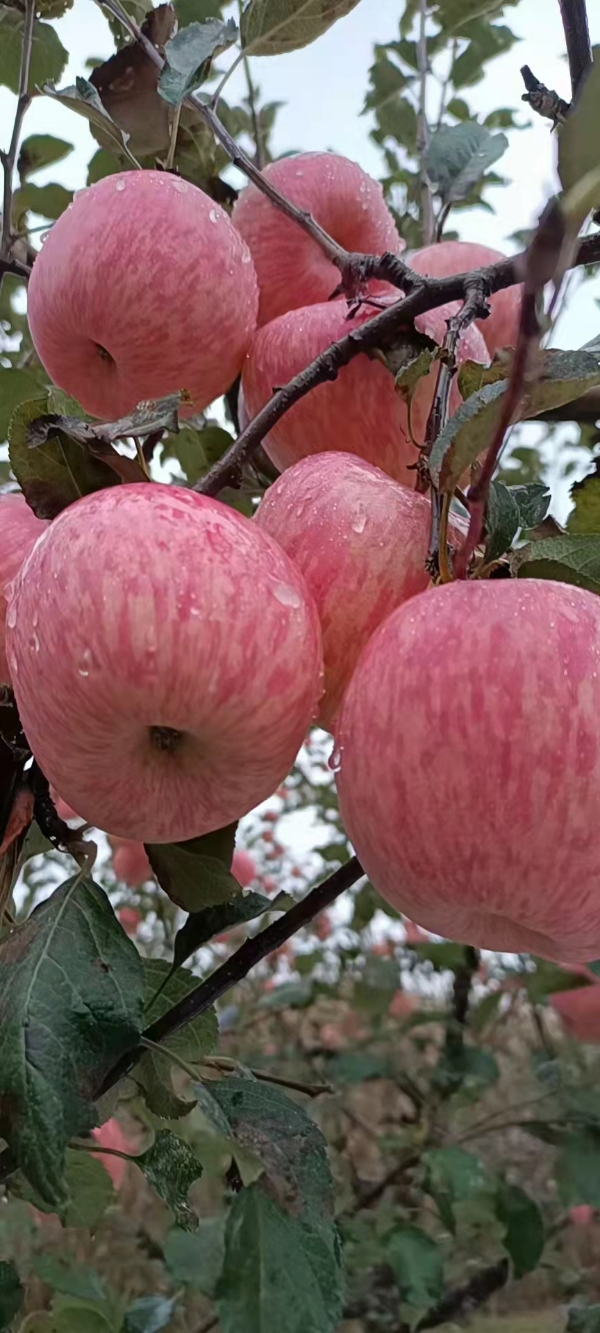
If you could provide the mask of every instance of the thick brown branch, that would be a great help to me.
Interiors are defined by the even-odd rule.
[[[592,62],[592,52],[587,15],[586,0],[559,0],[559,4],[567,48],[573,98],[575,100],[587,70]]]
[[[357,355],[386,345],[401,327],[411,323],[416,316],[450,301],[464,300],[468,289],[477,285],[490,294],[522,281],[522,254],[484,269],[435,280],[422,279],[408,296],[392,305],[355,330],[349,320],[349,333],[325,350],[296,377],[276,392],[204,478],[194,486],[200,493],[215,496],[227,485],[239,486],[244,465],[279,419],[298,401],[319,384],[335,379],[340,370]],[[582,240],[572,266],[600,263],[600,234]]]

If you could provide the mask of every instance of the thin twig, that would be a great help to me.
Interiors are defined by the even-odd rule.
[[[250,1068],[249,1072],[258,1081],[268,1082],[302,1093],[308,1097],[315,1098],[326,1093],[331,1094],[334,1090],[330,1084],[310,1084],[272,1074],[267,1071]],[[143,1036],[140,1044],[145,1048],[174,1063],[195,1083],[201,1076],[193,1066],[181,1058],[176,1052]],[[239,1062],[227,1057],[214,1057],[204,1056],[199,1060],[199,1064],[225,1073],[234,1074],[242,1069]]]
[[[31,100],[31,96],[28,91],[35,16],[35,0],[26,0],[16,112],[8,152],[1,151],[0,156],[4,177],[2,216],[2,226],[0,238],[0,258],[4,261],[0,267],[0,290],[2,285],[4,272],[8,271],[5,266],[5,261],[9,260],[12,235],[13,180],[23,119]]]
[[[429,128],[427,118],[427,106],[426,102],[428,65],[427,36],[427,0],[419,0],[419,33],[417,43],[417,56],[419,75],[419,103],[417,117],[417,153],[419,165],[421,201],[421,224],[423,245],[429,245],[433,241],[435,233],[435,225],[433,209],[432,192],[426,169],[426,157],[429,141]]]
[[[180,120],[181,112],[181,105],[175,108],[171,127],[169,147],[167,157],[165,164],[165,170],[172,171],[175,159]]]
[[[582,84],[583,79],[592,61],[592,52],[587,15],[586,0],[559,0],[559,4],[567,48],[573,100],[575,100]]]
[[[252,124],[255,147],[255,164],[261,172],[264,166],[264,161],[261,130],[259,117],[256,104],[256,100],[258,93],[253,83],[249,59],[244,48],[242,51],[243,62],[248,94],[248,103]],[[243,14],[243,0],[238,0],[238,9],[240,22]]]

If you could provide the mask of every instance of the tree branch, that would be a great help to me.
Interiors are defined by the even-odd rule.
[[[421,204],[421,217],[422,243],[426,246],[432,243],[435,233],[435,225],[431,187],[428,179],[425,162],[429,140],[429,131],[426,100],[428,65],[427,38],[427,0],[419,0],[419,34],[417,42],[417,56],[419,75],[419,102],[417,118],[417,153],[419,165]]]
[[[408,296],[392,305],[358,328],[350,330],[343,338],[332,344],[291,381],[276,392],[203,479],[193,487],[200,493],[215,496],[226,486],[239,486],[245,461],[250,458],[279,419],[298,401],[319,384],[335,379],[340,370],[357,355],[387,345],[401,327],[411,323],[416,316],[450,301],[465,300],[468,288],[479,285],[488,295],[521,282],[524,253],[486,268],[437,280],[420,278]],[[584,239],[580,244],[572,266],[600,263],[600,233]],[[385,255],[372,263],[384,265],[391,258],[397,266],[405,267],[397,256]]]
[[[521,100],[527,103],[537,114],[552,121],[554,126],[564,123],[571,108],[571,104],[567,102],[555,91],[549,89],[537,79],[528,65],[524,65],[520,71],[527,90],[522,96]]]
[[[587,15],[586,0],[559,0],[559,4],[566,42],[573,98],[575,100],[587,70],[592,63],[592,52]]]
[[[0,291],[5,271],[15,271],[5,267],[10,258],[13,188],[13,179],[23,118],[31,101],[31,96],[28,91],[35,13],[35,0],[26,0],[18,89],[17,104],[10,144],[7,152],[0,152],[0,161],[3,168],[4,178],[2,216],[2,228],[0,238]]]
[[[314,889],[283,916],[255,936],[249,939],[220,967],[151,1025],[142,1035],[146,1040],[159,1043],[199,1016],[227,991],[244,979],[256,964],[279,947],[330,905],[338,896],[356,883],[364,873],[356,857],[352,857],[340,868]],[[139,1051],[135,1050],[127,1054],[108,1075],[96,1096],[101,1096],[127,1074],[139,1056]]]

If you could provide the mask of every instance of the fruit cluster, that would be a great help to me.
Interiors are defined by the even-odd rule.
[[[600,602],[585,592],[552,582],[471,581],[430,589],[426,563],[431,503],[414,489],[414,467],[436,389],[436,366],[418,383],[410,414],[385,364],[360,354],[332,381],[319,386],[280,418],[263,445],[281,474],[250,521],[213,498],[159,483],[119,485],[91,494],[43,525],[19,496],[3,496],[0,583],[6,600],[6,649],[0,641],[0,678],[12,681],[28,743],[54,789],[90,823],[136,843],[187,840],[237,820],[278,788],[313,720],[333,732],[341,813],[364,869],[389,902],[431,931],[496,950],[529,950],[570,963],[600,955],[600,924],[596,904],[595,829],[600,812]],[[29,288],[29,320],[36,349],[51,378],[93,415],[115,419],[146,399],[186,389],[184,412],[198,413],[242,376],[243,411],[250,417],[325,347],[399,295],[384,283],[372,281],[357,314],[335,290],[340,276],[318,246],[252,185],[244,190],[230,217],[199,190],[168,173],[145,171],[108,177],[80,194],[53,228],[35,264]],[[314,153],[281,160],[266,169],[273,184],[349,250],[376,253],[404,248],[379,187],[354,164],[332,154]],[[489,316],[464,330],[456,357],[485,363],[516,339],[520,293],[514,287],[492,297]],[[446,241],[410,256],[415,271],[436,277],[468,270],[501,258],[485,246]],[[418,317],[406,337],[442,343],[456,302]],[[146,873],[139,861],[123,877]],[[463,539],[458,519],[449,540]],[[454,384],[450,410],[461,401]]]

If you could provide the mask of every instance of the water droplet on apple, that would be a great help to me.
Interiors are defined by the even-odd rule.
[[[40,642],[37,633],[34,631],[31,636],[29,641],[29,645],[33,652],[39,652],[40,646]]]
[[[188,186],[186,182],[182,180],[178,179],[174,179],[172,183],[173,183],[173,189],[177,190],[178,192],[183,193],[187,192]]]
[[[15,627],[17,620],[17,610],[13,602],[9,607],[6,618],[6,623],[8,628],[12,629]],[[9,593],[9,588],[7,588],[5,592]]]
[[[363,534],[367,521],[367,517],[364,506],[360,501],[357,506],[355,515],[351,526],[354,532],[358,534]]]
[[[90,675],[90,667],[92,660],[92,655],[90,649],[88,648],[83,650],[77,669],[80,676],[86,678]]]
[[[244,247],[241,258],[241,262],[244,264],[248,264],[252,261],[252,257],[249,251]]]
[[[219,220],[219,214],[216,209],[210,209],[208,216],[210,221],[216,224]]]
[[[301,598],[297,591],[288,585],[279,583],[273,588],[273,595],[282,605],[297,608],[301,607]]]
[[[115,189],[119,192],[125,191],[126,186],[126,180],[118,179],[115,185]]]

